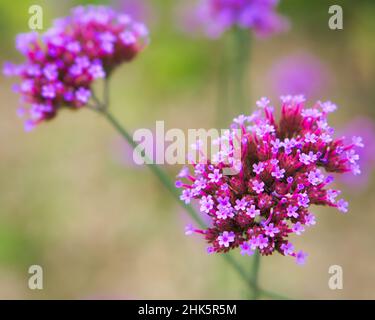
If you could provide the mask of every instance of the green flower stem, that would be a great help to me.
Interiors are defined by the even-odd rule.
[[[250,35],[248,30],[244,30],[240,28],[235,28],[233,31],[234,50],[233,51],[234,56],[233,67],[233,73],[235,89],[234,91],[236,98],[237,109],[239,113],[244,114],[249,112],[248,107],[249,95],[248,93],[250,88],[246,88],[247,82],[247,78],[250,55],[250,48],[251,40]]]
[[[253,288],[253,293],[252,298],[253,300],[257,300],[259,298],[260,292],[258,277],[259,279],[260,260],[260,254],[258,250],[257,250],[255,254],[254,253],[253,262],[251,275],[250,277]]]
[[[228,119],[229,86],[230,82],[230,71],[229,54],[230,50],[229,50],[227,41],[223,40],[217,50],[219,53],[219,62],[217,80],[217,91],[216,125],[218,128],[222,128],[226,123]]]
[[[281,295],[277,293],[270,291],[262,289],[260,289],[259,292],[259,296],[262,296],[270,298],[276,300],[290,300],[290,298],[283,295]]]
[[[245,114],[250,111],[248,107],[249,101],[249,94],[250,88],[247,87],[247,79],[251,45],[251,39],[249,31],[238,28],[234,28],[232,32],[228,37],[224,37],[217,49],[219,53],[218,65],[217,88],[216,119],[216,124],[220,127],[227,123],[228,119],[232,119],[239,114]]]

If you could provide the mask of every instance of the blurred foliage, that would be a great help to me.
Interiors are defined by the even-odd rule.
[[[182,228],[189,220],[147,170],[127,168],[113,159],[122,151],[112,149],[116,133],[98,116],[86,110],[75,112],[63,112],[52,122],[42,126],[30,135],[23,134],[21,121],[14,116],[18,97],[11,92],[12,80],[1,78],[1,139],[0,158],[0,298],[84,298],[99,297],[124,298],[245,298],[246,286],[220,258],[206,255],[203,241],[184,237]],[[123,66],[116,72],[112,81],[111,99],[114,111],[128,128],[153,127],[155,120],[165,119],[168,127],[186,128],[211,127],[215,119],[214,110],[218,100],[218,78],[223,48],[231,50],[227,38],[214,41],[180,32],[174,15],[177,0],[150,0],[158,18],[151,26],[151,44],[134,63]],[[249,112],[256,98],[262,95],[271,95],[266,74],[275,60],[300,50],[312,52],[328,65],[336,82],[328,89],[329,95],[321,98],[336,101],[342,107],[331,121],[340,128],[355,115],[362,114],[374,118],[375,45],[373,38],[375,27],[374,13],[375,1],[332,0],[281,0],[280,11],[291,20],[290,32],[264,40],[253,39],[251,58],[248,70]],[[374,298],[375,276],[373,265],[375,258],[373,234],[375,203],[371,196],[374,186],[374,179],[360,196],[345,192],[351,203],[351,214],[342,217],[325,208],[316,209],[319,224],[295,242],[310,253],[308,265],[302,269],[280,255],[262,259],[261,283],[266,287],[297,298]],[[111,4],[111,1],[60,1],[20,0],[0,2],[1,54],[2,60],[20,61],[21,57],[14,49],[15,34],[27,31],[28,7],[32,4],[43,5],[45,29],[56,17],[68,14],[70,8],[78,4],[98,3]],[[26,288],[27,270],[30,264],[42,264],[46,271],[46,288],[41,292],[32,292]],[[327,271],[330,264],[344,265],[345,288],[341,293],[327,289]],[[341,4],[344,9],[344,31],[334,31],[327,29],[329,4]],[[250,268],[251,260],[236,257],[242,265]],[[178,168],[166,168],[172,173]],[[226,108],[233,108],[230,100]]]

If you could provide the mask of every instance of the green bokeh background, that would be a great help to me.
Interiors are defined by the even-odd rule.
[[[247,298],[247,286],[220,257],[206,254],[204,240],[184,236],[184,226],[189,219],[147,169],[125,166],[117,160],[118,135],[102,118],[86,109],[76,112],[62,111],[54,121],[39,127],[27,135],[15,113],[19,97],[11,91],[12,80],[1,76],[0,161],[0,298],[42,299],[59,298],[172,299],[193,298],[220,299]],[[158,16],[151,25],[151,44],[133,63],[121,66],[112,79],[111,92],[112,110],[129,129],[152,128],[157,120],[164,120],[167,128],[211,128],[215,126],[220,53],[229,42],[226,35],[221,41],[211,41],[197,37],[191,37],[177,30],[174,16],[176,0],[150,0]],[[375,83],[374,1],[319,1],[281,0],[280,11],[290,19],[292,25],[289,32],[266,40],[253,40],[246,85],[250,112],[256,99],[264,95],[275,97],[270,90],[266,74],[276,59],[302,50],[310,52],[320,58],[329,67],[335,82],[317,98],[333,100],[341,107],[331,120],[338,128],[359,114],[374,119]],[[295,246],[309,252],[308,263],[303,267],[297,266],[293,260],[276,255],[262,259],[260,277],[261,286],[294,298],[375,299],[375,262],[374,237],[375,217],[374,180],[372,175],[369,186],[360,192],[344,186],[344,197],[350,201],[350,214],[342,215],[329,208],[313,208],[319,222],[301,237],[294,239]],[[44,25],[47,29],[53,19],[67,14],[70,8],[80,3],[110,3],[106,1],[8,1],[0,0],[1,60],[23,61],[14,48],[14,35],[27,31],[28,9],[31,4],[41,4],[44,10]],[[344,30],[334,32],[327,27],[329,4],[341,4],[344,10]],[[44,289],[33,291],[27,287],[29,265],[40,264],[44,271]],[[344,290],[331,291],[328,286],[328,267],[339,264],[344,269]],[[248,270],[251,265],[251,258],[235,257]],[[179,167],[166,167],[173,179]],[[234,114],[235,107],[229,103],[226,108]]]

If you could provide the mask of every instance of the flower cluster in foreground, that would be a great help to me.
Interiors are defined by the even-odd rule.
[[[239,27],[245,29],[252,29],[258,37],[264,37],[284,30],[288,25],[286,19],[277,14],[276,10],[279,0],[201,0],[198,5],[196,14],[199,22],[204,25],[206,33],[209,37],[216,38],[220,36],[224,32],[233,27]]]
[[[357,162],[359,158],[355,151],[356,147],[364,147],[360,137],[353,137],[350,144],[345,145],[344,138],[337,139],[333,135],[334,131],[327,122],[327,115],[336,110],[336,106],[330,102],[318,102],[311,108],[304,108],[305,100],[303,96],[283,96],[282,101],[281,116],[277,123],[274,114],[274,109],[267,98],[263,98],[257,102],[259,109],[250,116],[240,116],[236,118],[228,134],[224,134],[218,141],[224,145],[218,153],[212,157],[212,161],[203,158],[193,164],[194,172],[190,173],[186,166],[178,176],[188,181],[177,180],[176,186],[184,188],[180,199],[187,203],[198,198],[200,205],[200,211],[210,217],[210,226],[204,230],[196,229],[189,225],[186,230],[186,234],[197,233],[202,234],[209,243],[208,252],[224,253],[239,247],[242,255],[251,255],[257,250],[263,255],[271,255],[276,251],[283,255],[295,257],[297,263],[303,264],[307,255],[302,251],[296,251],[288,238],[291,234],[301,235],[306,228],[315,224],[315,216],[309,209],[311,205],[325,205],[336,208],[344,213],[348,211],[348,203],[342,199],[337,199],[341,191],[329,188],[334,176],[325,173],[361,173]],[[236,175],[225,175],[223,170],[234,165],[238,170]],[[235,141],[239,142],[241,156],[235,164]]]
[[[92,84],[96,79],[108,77],[115,67],[124,62],[132,60],[148,41],[148,31],[144,24],[134,21],[129,15],[117,13],[108,7],[100,6],[74,7],[70,16],[56,20],[51,28],[42,35],[34,32],[19,35],[16,40],[16,46],[19,52],[25,56],[26,62],[20,65],[6,63],[4,67],[4,74],[8,76],[17,76],[21,78],[20,85],[15,86],[15,90],[21,94],[21,102],[22,106],[19,110],[19,116],[27,115],[25,129],[29,130],[41,122],[53,118],[60,107],[69,107],[75,109],[86,105],[93,94],[91,88]],[[25,105],[29,105],[31,108],[25,109]]]

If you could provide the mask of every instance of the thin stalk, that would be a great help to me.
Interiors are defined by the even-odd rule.
[[[110,102],[109,99],[109,80],[110,80],[109,76],[105,78],[103,90],[103,95],[104,103],[103,101],[104,106],[109,107]]]
[[[290,298],[283,295],[281,295],[277,293],[270,291],[262,289],[260,289],[260,296],[263,296],[268,297],[275,300],[290,300]]]
[[[233,39],[234,43],[233,56],[234,54],[233,63],[233,73],[235,90],[234,91],[236,97],[235,101],[237,106],[236,110],[240,113],[246,113],[250,110],[247,110],[247,106],[249,103],[249,97],[247,93],[249,92],[249,88],[246,87],[247,83],[247,79],[248,69],[250,54],[250,42],[251,38],[248,30],[244,30],[240,28],[235,28],[233,31]]]
[[[229,77],[228,55],[227,42],[225,38],[224,40],[220,45],[219,56],[218,77],[217,75],[218,83],[217,81],[218,86],[217,99],[218,99],[217,103],[216,114],[216,124],[220,129],[224,125],[228,118],[228,114],[229,82],[230,84]]]
[[[195,221],[202,227],[205,226],[203,222],[192,207],[181,202],[179,198],[180,196],[178,191],[173,183],[163,169],[156,165],[152,164],[151,160],[144,154],[145,162],[151,170],[159,179],[164,186],[179,203],[184,206],[184,207]],[[111,113],[107,110],[103,110],[102,113],[107,119],[129,144],[135,149],[137,148],[137,144],[134,141],[129,133],[125,130]]]
[[[257,300],[258,299],[260,294],[259,281],[260,260],[260,254],[258,250],[257,250],[253,258],[253,263],[250,278],[253,288],[253,293],[252,298],[253,300]]]

